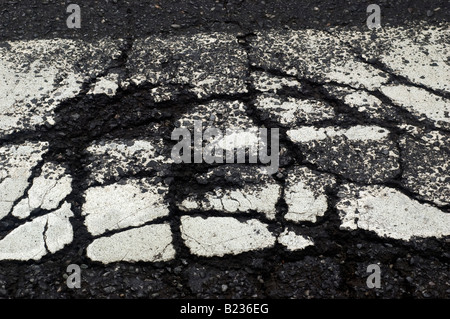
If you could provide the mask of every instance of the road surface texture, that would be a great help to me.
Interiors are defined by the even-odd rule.
[[[112,1],[81,3],[81,29],[67,29],[66,1],[3,1],[0,10],[0,298],[375,298],[450,298],[450,42],[448,1],[378,1],[382,12],[381,29],[369,29],[366,25],[368,1],[185,1]],[[259,128],[279,129],[279,168],[274,174],[265,174],[263,163],[200,163],[175,163],[171,153],[176,141],[170,138],[175,128],[193,129],[195,120],[224,132],[231,127],[247,130],[219,140],[252,138]],[[70,289],[66,283],[68,265],[73,264],[81,266],[81,288]],[[380,266],[380,287],[371,289],[366,285],[368,265]]]

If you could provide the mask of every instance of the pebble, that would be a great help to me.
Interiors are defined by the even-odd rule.
[[[104,287],[104,291],[107,293],[111,293],[115,291],[117,289],[113,288],[115,287],[109,286],[105,288]]]

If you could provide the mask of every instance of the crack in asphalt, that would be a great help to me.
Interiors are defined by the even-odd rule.
[[[428,204],[450,214],[450,205],[438,205],[401,185],[404,175],[403,151],[398,139],[405,134],[417,140],[420,138],[398,127],[398,123],[366,118],[339,99],[326,92],[324,85],[338,86],[358,91],[364,91],[377,97],[384,103],[399,108],[402,121],[417,127],[448,133],[450,130],[435,127],[433,123],[419,121],[411,113],[397,105],[379,90],[372,91],[332,81],[320,83],[310,79],[290,75],[276,69],[266,69],[253,64],[249,55],[249,40],[255,33],[236,36],[238,40],[246,40],[241,45],[245,48],[247,56],[247,80],[254,71],[262,71],[269,74],[294,79],[312,89],[310,92],[277,92],[277,96],[292,96],[319,99],[330,104],[337,114],[355,115],[345,125],[362,124],[375,124],[389,130],[389,140],[394,142],[399,153],[398,159],[399,171],[395,176],[381,183],[358,182],[330,170],[323,169],[305,159],[305,155],[287,136],[288,129],[270,119],[263,119],[255,104],[259,93],[251,79],[246,82],[247,92],[232,94],[211,94],[204,98],[198,98],[192,93],[186,92],[186,86],[174,85],[180,92],[174,100],[150,103],[144,107],[134,106],[131,113],[143,110],[154,110],[161,113],[152,113],[139,120],[131,120],[114,127],[108,127],[117,114],[101,118],[100,110],[113,104],[120,106],[136,93],[146,94],[148,90],[165,84],[154,84],[130,85],[126,88],[119,88],[115,96],[108,98],[102,95],[89,97],[87,93],[98,80],[113,71],[118,71],[126,80],[129,76],[126,66],[135,38],[128,38],[116,63],[97,76],[83,82],[81,91],[77,96],[61,103],[55,111],[57,119],[53,128],[39,127],[34,131],[17,132],[0,138],[0,146],[9,143],[20,143],[26,140],[49,142],[49,150],[32,170],[28,180],[29,184],[23,195],[16,200],[6,220],[11,222],[14,228],[53,211],[45,210],[34,211],[29,217],[19,221],[16,217],[10,216],[15,207],[22,199],[27,198],[34,178],[38,176],[44,163],[51,161],[68,164],[68,173],[72,176],[72,191],[58,204],[58,210],[66,200],[71,204],[75,217],[70,219],[74,232],[74,242],[60,252],[65,253],[75,247],[85,247],[95,239],[146,226],[168,222],[170,226],[177,260],[185,258],[223,269],[227,267],[220,258],[195,256],[190,251],[182,237],[181,216],[232,217],[240,221],[256,219],[268,225],[277,238],[283,229],[295,226],[297,234],[308,237],[315,233],[322,233],[334,242],[325,248],[323,243],[292,254],[280,253],[281,258],[287,259],[302,256],[322,256],[335,258],[340,253],[342,260],[351,260],[351,262],[339,265],[341,274],[340,289],[352,296],[356,296],[352,283],[358,262],[367,262],[367,257],[348,252],[348,244],[360,240],[365,243],[385,245],[390,243],[400,250],[380,258],[385,261],[402,257],[408,252],[426,258],[432,257],[446,264],[450,258],[436,255],[431,251],[417,249],[417,243],[378,237],[374,232],[359,229],[350,233],[339,229],[340,222],[336,205],[339,200],[338,191],[344,183],[353,183],[361,186],[381,185],[393,188],[421,204]],[[173,164],[169,166],[174,180],[169,186],[166,198],[169,214],[141,224],[107,231],[95,237],[87,231],[81,209],[85,202],[84,193],[89,187],[106,186],[128,178],[154,177],[158,172],[141,171],[135,174],[123,174],[118,180],[113,178],[87,186],[86,181],[91,177],[82,164],[90,161],[86,149],[93,141],[110,136],[121,137],[125,130],[138,131],[152,123],[164,123],[193,105],[204,104],[215,100],[224,101],[241,101],[248,107],[247,114],[256,125],[280,128],[280,145],[285,145],[292,160],[280,167],[286,170],[296,167],[306,167],[316,172],[329,174],[337,179],[335,185],[326,189],[327,209],[323,216],[318,216],[316,222],[294,222],[283,219],[289,209],[284,197],[286,190],[286,175],[272,176],[282,188],[276,204],[275,220],[268,219],[265,215],[254,211],[230,213],[212,210],[205,213],[200,210],[182,211],[177,207],[178,194],[195,175],[218,166],[202,164],[182,168]],[[388,74],[397,82],[418,87],[445,98],[450,98],[448,93],[437,91],[410,81],[406,78],[393,72],[379,61],[373,62],[358,56],[360,60]],[[80,111],[89,103],[95,104],[95,113],[69,124],[63,120]],[[269,256],[280,252],[282,245],[276,242],[274,247],[258,252],[243,252],[243,261],[250,256]],[[47,245],[48,218],[43,232],[44,244],[47,254],[41,261],[44,262],[52,258]],[[342,126],[334,119],[315,122],[315,127]],[[261,272],[265,278],[271,277],[279,265],[275,264]],[[103,125],[99,131],[86,131],[86,127],[98,120]],[[414,287],[406,282],[405,296],[412,294]],[[82,262],[86,257],[85,251],[82,255],[73,257],[73,262]],[[408,271],[397,267],[402,274],[409,275]],[[17,289],[17,282],[10,288],[15,293]],[[437,243],[437,247],[446,247],[445,243]],[[1,234],[9,232],[12,228],[6,228]],[[266,288],[269,284],[268,280],[262,287]],[[72,156],[65,156],[69,150]],[[275,277],[274,282],[280,287]],[[163,249],[162,255],[169,245]],[[126,258],[128,251],[122,259]]]

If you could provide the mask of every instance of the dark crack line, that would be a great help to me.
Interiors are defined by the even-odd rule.
[[[347,47],[355,56],[358,60],[371,66],[381,71],[390,75],[392,79],[401,84],[412,86],[423,89],[430,93],[446,99],[450,99],[450,93],[448,92],[437,90],[420,83],[415,82],[411,80],[406,77],[396,73],[389,67],[378,59],[374,60],[370,60],[363,57],[363,56],[352,44],[347,41],[344,41],[338,37],[328,30],[323,30],[326,32],[332,37],[336,39],[341,43]]]
[[[399,115],[405,123],[415,126],[429,128],[446,133],[450,133],[450,129],[436,126],[427,116],[425,120],[420,120],[411,112],[402,106],[394,102],[378,89],[374,90],[370,90],[362,87],[358,88],[350,85],[333,81],[325,81],[317,82],[310,78],[301,78],[295,75],[291,75],[279,70],[252,65],[250,70],[264,72],[274,76],[294,79],[302,84],[313,88],[313,92],[309,94],[299,92],[293,95],[289,94],[285,95],[276,93],[280,96],[288,96],[306,99],[310,98],[314,99],[318,99],[331,105],[337,114],[354,115],[361,124],[375,124],[390,129],[397,129],[399,123],[394,120],[371,119],[363,116],[364,114],[358,111],[346,104],[339,98],[330,95],[324,86],[334,86],[355,91],[363,91],[377,98],[388,105],[396,108]],[[336,125],[336,119],[331,119],[316,122],[315,125]]]
[[[47,217],[46,222],[44,227],[43,236],[44,246],[47,254],[50,254],[50,251],[48,247],[47,240],[48,223],[48,219]]]

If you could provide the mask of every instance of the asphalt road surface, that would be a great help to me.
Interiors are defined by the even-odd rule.
[[[67,1],[3,1],[0,10],[0,298],[450,298],[450,62],[449,1],[379,1],[382,28],[369,29],[366,23],[368,1],[202,1],[93,1],[81,5],[81,28],[67,28]],[[261,128],[270,131],[265,147],[272,150],[269,163],[262,157],[251,163],[249,148],[243,163],[230,162],[225,151],[208,162],[192,153],[191,163],[177,161],[172,154],[179,140],[172,136],[179,128],[194,134],[196,123],[221,132],[211,143],[228,152],[230,145],[261,143]],[[67,287],[68,265],[78,265],[81,270],[80,288]],[[368,281],[373,265],[379,266],[379,286],[370,288]]]

